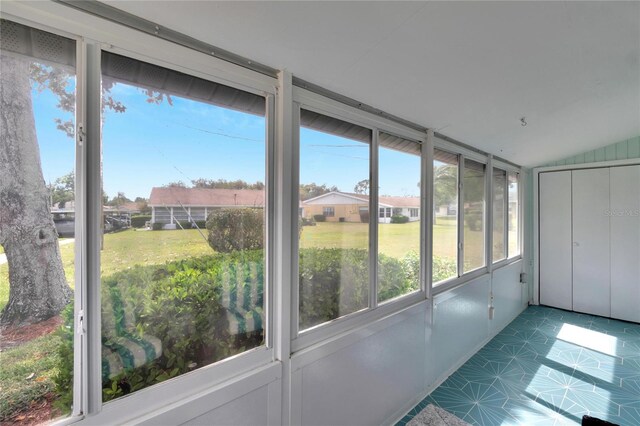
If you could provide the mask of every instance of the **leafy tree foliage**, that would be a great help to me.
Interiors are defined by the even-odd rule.
[[[128,199],[124,193],[125,192],[118,192],[117,195],[107,202],[106,205],[117,207],[124,205],[122,204],[133,202],[129,198]]]
[[[248,183],[243,180],[239,179],[231,181],[228,181],[224,179],[205,179],[201,178],[190,181],[194,188],[211,188],[234,189],[243,189],[262,190],[266,187],[263,182]]]
[[[209,215],[206,222],[206,227],[209,232],[208,238],[209,245],[216,251],[220,253],[227,253],[232,251],[262,249],[264,244],[264,213],[263,209],[246,208],[223,208],[212,211]]]
[[[189,187],[182,181],[175,181],[164,185],[161,187],[168,188],[185,188]]]
[[[437,182],[434,186],[434,204],[436,207],[448,205],[455,202],[457,198],[457,185],[458,181],[457,170],[458,170],[456,166],[444,164],[446,165],[434,166],[434,182]]]
[[[364,179],[357,183],[354,188],[354,192],[358,194],[368,194],[370,185],[369,179]]]
[[[338,189],[335,185],[330,187],[325,184],[320,185],[313,183],[307,184],[300,184],[300,200],[304,201],[333,191],[338,191]]]
[[[48,187],[51,194],[51,201],[53,205],[57,205],[62,208],[64,208],[66,203],[74,200],[75,176],[74,171],[58,178]]]

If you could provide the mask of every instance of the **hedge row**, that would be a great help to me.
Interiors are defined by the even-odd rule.
[[[115,290],[121,296],[125,314],[132,318],[131,329],[126,331],[137,336],[152,335],[162,341],[162,356],[144,366],[123,371],[116,376],[103,382],[103,400],[107,401],[239,353],[263,343],[263,329],[237,335],[231,334],[225,307],[230,304],[229,295],[222,289],[230,286],[240,288],[248,283],[264,282],[264,250],[244,250],[171,262],[162,265],[137,266],[104,278],[102,282],[102,301],[109,301]],[[305,329],[367,307],[369,298],[369,258],[366,250],[352,249],[313,248],[300,250],[300,328]],[[418,253],[409,253],[403,260],[381,255],[379,259],[379,300],[384,301],[418,289],[420,265]],[[59,349],[60,373],[57,382],[60,404],[69,408],[71,401],[71,382],[73,343],[73,318],[71,305],[64,314],[66,325],[62,329],[63,343]],[[110,316],[114,311],[113,306],[106,302],[103,308],[103,339],[109,339]],[[262,285],[252,304],[260,315],[263,300]],[[230,303],[249,303],[245,300]],[[445,262],[446,268],[452,267]]]

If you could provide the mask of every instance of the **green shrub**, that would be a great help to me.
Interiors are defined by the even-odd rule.
[[[146,335],[158,337],[162,343],[162,355],[154,361],[137,368],[122,371],[115,376],[103,381],[103,401],[108,401],[244,351],[262,344],[264,336],[262,328],[240,335],[231,335],[223,301],[223,288],[236,288],[252,283],[257,283],[259,290],[254,301],[245,300],[244,304],[261,314],[263,305],[264,255],[262,250],[257,250],[215,255],[165,263],[165,265],[137,266],[104,278],[101,286],[103,343],[107,343],[121,332],[116,330],[122,317],[113,306],[113,291],[116,290],[125,316],[131,317],[131,327],[124,332],[142,337]],[[72,398],[73,308],[69,307],[64,313],[65,324],[60,331],[63,340],[58,349],[60,375],[55,379],[61,407],[69,408]]]
[[[317,214],[313,216],[314,221],[317,222],[326,222],[326,217],[324,215],[320,214]]]
[[[150,215],[140,215],[136,216],[132,216],[131,219],[131,227],[134,228],[141,228],[145,226],[146,222],[148,222],[152,220],[152,216]]]
[[[390,223],[395,224],[403,224],[408,222],[409,221],[409,217],[402,215],[393,215],[391,218]]]
[[[360,249],[311,248],[300,250],[299,273],[300,278],[299,283],[300,325],[302,329],[308,328],[367,307],[369,294],[369,260],[368,251]],[[384,301],[418,289],[420,282],[420,270],[419,255],[411,253],[401,260],[383,255],[379,255],[379,300]]]
[[[236,335],[230,333],[226,307],[233,302],[224,289],[254,287],[255,283],[264,283],[264,250],[244,250],[170,262],[160,265],[138,266],[104,277],[101,284],[103,342],[108,342],[114,331],[114,315],[125,315],[131,318],[131,334],[154,336],[162,341],[162,355],[141,367],[125,370],[103,382],[103,398],[105,402],[160,382],[263,344],[264,334],[262,329]],[[311,248],[300,250],[300,324],[303,329],[367,307],[369,296],[369,258],[367,250],[352,249]],[[418,254],[410,253],[401,260],[383,255],[379,258],[380,283],[379,298],[383,301],[418,289],[420,267]],[[58,352],[59,372],[56,381],[59,404],[67,410],[71,404],[73,349],[73,309],[71,304],[63,313],[65,324],[59,332],[62,339]],[[242,304],[261,314],[264,300],[261,284],[258,292],[253,297],[243,293]],[[115,289],[121,300],[124,314],[119,314],[112,301]]]
[[[315,226],[316,224],[314,219],[313,218],[309,218],[301,217],[300,220],[300,225],[303,226]]]
[[[206,221],[196,221],[182,220],[184,221],[179,221],[179,223],[183,229],[189,229],[196,228],[193,226],[194,222],[196,226],[201,229],[205,229],[206,227]],[[179,229],[181,227],[179,226],[178,226]]]
[[[262,249],[264,244],[264,213],[263,209],[251,208],[225,208],[215,210],[209,214],[206,224],[209,245],[216,251],[222,253],[226,253],[239,250],[249,250]]]
[[[412,252],[400,260],[380,254],[378,260],[379,287],[378,290],[378,301],[381,302],[406,294],[419,289],[420,285],[420,270],[419,257]]]
[[[152,230],[156,231],[158,230],[162,230],[164,225],[163,223],[155,222],[152,225]]]
[[[345,250],[334,248],[324,249],[318,248],[300,249],[299,272],[300,280],[299,284],[300,326],[304,329],[364,308],[368,305],[368,250],[354,249]],[[348,285],[339,285],[346,282]]]
[[[53,379],[55,384],[58,397],[54,404],[63,414],[68,414],[71,410],[73,402],[73,392],[74,352],[73,348],[74,330],[74,303],[73,299],[64,309],[61,313],[63,324],[55,333],[62,339],[57,351],[58,358],[57,373]]]
[[[432,269],[433,281],[435,283],[443,280],[448,278],[457,277],[457,263],[455,258],[445,258],[433,255],[433,265]]]

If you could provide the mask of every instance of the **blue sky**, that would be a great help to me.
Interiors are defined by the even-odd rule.
[[[128,198],[149,197],[152,186],[161,186],[173,181],[182,181],[186,183],[198,178],[231,180],[242,179],[248,182],[265,181],[265,118],[222,108],[183,98],[172,97],[173,105],[148,103],[146,95],[137,88],[119,83],[112,88],[112,96],[126,106],[126,113],[105,112],[103,128],[103,168],[104,190],[111,197],[123,191]],[[358,181],[368,178],[369,147],[365,144],[307,129],[301,129],[300,170],[301,182],[334,185],[343,191],[351,192]],[[34,90],[33,95],[36,126],[40,148],[44,179],[48,183],[74,169],[74,141],[55,128],[54,118],[68,119],[72,116],[57,109],[55,97],[48,91],[40,93]],[[385,149],[380,149],[380,195],[420,195],[418,186],[420,162],[418,157]]]

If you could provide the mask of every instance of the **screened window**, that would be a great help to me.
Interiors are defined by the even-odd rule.
[[[519,219],[520,215],[519,210],[519,174],[515,172],[509,172],[508,177],[508,256],[511,257],[518,256],[521,249],[519,223]]]
[[[466,158],[464,162],[463,179],[463,208],[464,220],[463,251],[464,255],[463,272],[465,273],[485,266],[485,191],[485,173],[486,165]]]
[[[361,208],[369,205],[371,130],[353,124],[303,109],[300,114],[300,139],[299,160],[300,200],[307,218],[316,218],[316,226],[305,226],[300,234],[298,259],[299,277],[299,329],[303,330],[369,307],[370,276],[369,267],[369,215],[362,212]],[[326,204],[330,204],[335,210],[336,219],[321,221]]]
[[[76,98],[75,41],[2,19],[0,23],[2,43],[0,53],[0,108],[3,112],[0,132],[0,234],[4,237],[0,248],[0,308],[3,328],[0,334],[0,423],[14,424],[30,421],[36,407],[58,405],[61,411],[39,410],[37,421],[45,423],[57,416],[70,414],[73,408],[74,330],[75,242],[75,114]]]
[[[458,218],[457,214],[458,206],[458,182],[459,156],[439,149],[434,149],[434,163],[433,167],[434,179],[434,188],[433,201],[434,205],[433,242],[433,282],[437,283],[458,276]]]
[[[420,206],[421,172],[421,143],[398,137],[381,131],[378,138],[379,143],[378,162],[378,200],[380,204],[391,205],[395,207],[385,209],[385,218],[378,221],[378,302],[383,302],[420,289],[420,222],[417,215],[411,215],[409,210],[418,211]]]
[[[492,206],[493,210],[493,246],[492,257],[494,262],[499,261],[507,257],[507,235],[506,231],[507,223],[507,205],[508,201],[507,188],[507,172],[498,168],[493,168],[493,202]]]
[[[102,352],[103,401],[117,398],[171,378],[184,374],[264,344],[265,244],[265,98],[133,59],[105,52],[102,57],[103,88],[113,103],[122,107],[104,111],[102,148],[104,209],[108,213],[115,202],[126,203],[139,198],[145,199],[152,212],[152,231],[137,232],[117,220],[104,234],[101,254]],[[195,226],[197,221],[207,220],[207,228]]]
[[[323,215],[326,217],[334,217],[335,215],[335,211],[334,207],[323,207]]]

